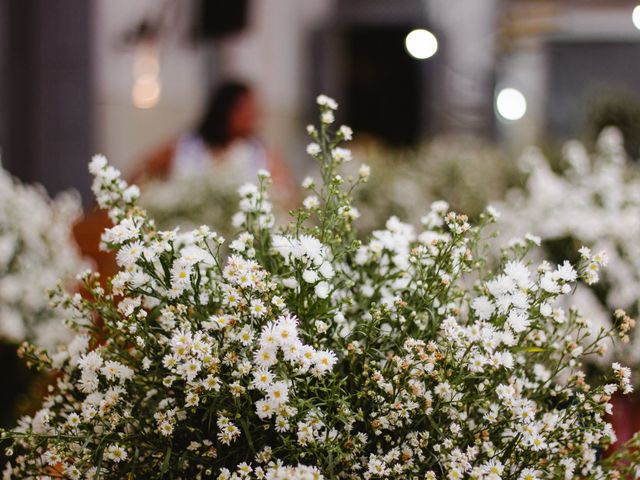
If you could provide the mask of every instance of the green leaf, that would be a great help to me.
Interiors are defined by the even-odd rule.
[[[163,464],[161,470],[161,475],[164,476],[164,475],[168,470],[171,457],[172,449],[172,445],[169,445],[165,454],[165,456]]]

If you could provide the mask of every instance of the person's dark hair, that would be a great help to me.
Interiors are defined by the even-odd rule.
[[[231,133],[229,130],[229,117],[239,98],[251,91],[249,86],[240,82],[231,81],[220,85],[210,97],[208,104],[201,121],[197,129],[197,133],[204,141],[208,145],[214,147],[227,145],[231,140]]]

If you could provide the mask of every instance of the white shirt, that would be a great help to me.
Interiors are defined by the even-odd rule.
[[[267,168],[267,155],[265,149],[259,140],[253,138],[237,140],[227,147],[219,159],[198,135],[192,133],[188,133],[181,136],[176,143],[170,177],[213,172],[228,173],[237,176],[238,183],[257,181],[256,180],[258,170]]]

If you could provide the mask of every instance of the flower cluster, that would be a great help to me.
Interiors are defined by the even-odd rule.
[[[71,228],[81,211],[78,197],[69,192],[50,200],[42,188],[23,185],[14,180],[6,171],[0,169],[0,341],[7,343],[19,343],[27,339],[54,347],[57,341],[65,339],[66,330],[63,323],[64,313],[50,306],[46,291],[55,287],[59,280],[68,283],[85,267],[73,241]]]
[[[599,280],[598,269],[608,262],[608,267],[601,276],[603,281],[591,288],[579,288],[576,304],[588,312],[593,322],[607,327],[618,321],[612,314],[616,309],[623,309],[634,315],[639,313],[640,291],[640,245],[637,241],[640,231],[640,171],[634,163],[629,161],[625,152],[623,140],[618,130],[608,127],[600,135],[595,151],[591,155],[582,144],[576,141],[568,142],[564,147],[560,174],[553,170],[548,160],[535,148],[525,152],[520,163],[528,178],[524,189],[510,192],[505,205],[500,207],[503,214],[500,229],[508,236],[521,235],[532,229],[540,236],[547,254],[557,260],[566,255],[575,255],[578,246],[587,245],[578,252],[584,258],[593,258],[587,283],[592,284]],[[613,355],[625,362],[635,366],[640,364],[640,338],[625,333],[605,358],[611,361]],[[627,316],[626,324],[635,322]]]
[[[352,135],[348,127],[334,128],[336,101],[320,96],[321,126],[308,128],[313,141],[308,151],[320,164],[323,182],[304,181],[315,201],[299,207],[288,227],[274,228],[266,189],[269,177],[262,172],[257,187],[244,186],[238,224],[245,230],[231,243],[229,256],[220,255],[221,237],[205,227],[189,232],[158,231],[130,194],[131,190],[100,157],[92,162],[97,197],[117,224],[102,237],[106,246],[116,249],[122,270],[103,288],[91,274],[84,279],[92,298],[66,297],[60,301],[69,307],[78,335],[67,347],[49,355],[36,349],[26,350],[27,358],[57,369],[56,381],[40,410],[3,435],[12,459],[5,469],[5,478],[53,477],[74,479],[113,478],[322,479],[463,479],[621,478],[638,465],[637,453],[630,452],[624,464],[599,460],[599,453],[616,438],[605,418],[615,391],[630,392],[629,370],[617,364],[597,382],[588,384],[581,367],[584,357],[599,354],[601,341],[619,334],[618,330],[594,330],[577,310],[563,308],[562,303],[581,279],[591,281],[604,261],[591,255],[576,264],[525,261],[525,252],[534,242],[507,249],[503,264],[493,273],[482,258],[485,227],[496,219],[494,210],[481,214],[477,225],[442,202],[433,203],[417,228],[393,217],[365,241],[358,240],[351,190],[368,177],[366,168],[354,179],[343,179],[336,168],[351,157],[341,145]]]

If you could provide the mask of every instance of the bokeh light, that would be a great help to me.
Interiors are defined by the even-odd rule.
[[[133,65],[133,71],[134,81],[132,87],[131,95],[133,104],[136,108],[145,109],[153,108],[158,104],[161,93],[161,84],[159,76],[160,68],[157,45],[145,43],[141,43],[136,49]]]
[[[514,88],[503,88],[498,94],[496,98],[496,109],[499,115],[503,118],[510,121],[515,121],[520,119],[525,115],[527,108],[527,104],[526,99],[522,92]]]
[[[406,36],[405,45],[408,53],[413,57],[417,59],[427,59],[433,56],[438,51],[438,42],[436,37],[430,32],[424,29],[415,29]]]
[[[142,75],[135,80],[132,91],[132,99],[133,103],[137,108],[146,109],[154,107],[159,101],[161,89],[160,82],[156,76],[152,75]]]
[[[633,9],[632,14],[632,22],[636,29],[640,30],[640,5],[638,5]]]

